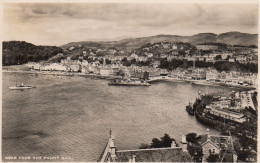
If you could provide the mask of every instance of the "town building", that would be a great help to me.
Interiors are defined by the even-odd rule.
[[[100,157],[97,161],[100,162],[191,162],[192,160],[190,155],[188,154],[187,149],[187,144],[186,140],[182,141],[182,147],[177,147],[176,143],[177,142],[173,141],[171,147],[161,148],[136,149],[128,150],[118,150],[115,145],[114,138],[111,131],[110,132],[110,137],[107,144]]]
[[[212,104],[214,105],[207,105],[204,112],[209,114],[214,115],[218,117],[220,117],[224,119],[234,121],[238,123],[243,123],[247,121],[247,119],[243,113],[242,113],[231,111],[230,110],[220,106],[222,104],[216,105]]]
[[[220,160],[223,162],[237,162],[237,155],[234,150],[233,145],[232,138],[231,136],[215,135],[211,135],[209,134],[209,130],[208,128],[206,134],[202,135],[198,142],[201,147],[202,147],[203,153],[203,157],[202,162],[206,162],[206,160],[209,156],[211,154],[217,154],[220,156]]]
[[[208,45],[202,44],[200,45],[196,45],[196,48],[199,50],[217,50],[218,48],[218,46],[216,45]]]

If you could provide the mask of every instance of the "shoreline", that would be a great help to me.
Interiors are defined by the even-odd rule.
[[[163,77],[165,78],[159,77],[161,78],[157,78],[153,79],[147,81],[150,82],[156,82],[160,81],[173,82],[183,82],[192,84],[196,85],[213,86],[219,86],[232,87],[237,88],[252,89],[256,89],[255,87],[249,86],[238,85],[222,83],[210,82],[209,82],[205,80],[186,80],[174,78],[168,77]]]
[[[71,72],[49,71],[43,71],[17,70],[7,70],[3,68],[2,71],[2,72],[7,73],[18,73],[37,74],[48,75],[67,76],[76,76],[89,77],[93,77],[101,79],[109,80],[114,79],[118,79],[123,77],[120,76],[115,76],[111,75],[107,76],[103,76],[95,74],[87,74],[83,73]],[[186,80],[174,78],[166,76],[163,76],[159,77],[149,77],[151,78],[147,81],[150,83],[163,81],[170,82],[183,82],[192,84],[196,85],[213,86],[221,86],[238,88],[249,89],[257,89],[257,88],[250,86],[237,85],[233,84],[219,83],[213,82],[209,82],[205,80]]]

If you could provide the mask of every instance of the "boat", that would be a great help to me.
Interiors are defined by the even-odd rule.
[[[192,102],[191,104],[190,102],[188,106],[186,106],[186,111],[189,113],[187,114],[194,115],[194,110],[192,106]]]
[[[25,85],[22,83],[22,84],[14,86],[9,87],[9,89],[13,90],[17,90],[28,89],[35,88],[33,86]]]
[[[148,81],[139,80],[141,81],[137,80],[139,81],[129,80],[114,80],[110,82],[109,81],[108,85],[113,85],[128,86],[150,86],[152,85],[147,82]]]

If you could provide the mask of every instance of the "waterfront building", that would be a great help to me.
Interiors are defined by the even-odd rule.
[[[81,68],[80,64],[72,64],[68,65],[68,70],[72,72],[78,72],[82,69]]]
[[[89,64],[87,60],[83,60],[81,64],[83,66],[87,66]]]
[[[40,68],[41,64],[34,62],[29,62],[25,65],[28,67],[35,70],[40,70]]]
[[[160,70],[153,67],[151,67],[151,69],[150,67],[148,71],[149,73],[149,77],[153,77],[160,76]]]
[[[53,63],[45,66],[45,70],[52,71],[67,71],[68,67],[65,65],[64,65],[57,63]]]
[[[152,63],[152,66],[156,68],[160,65],[160,61],[156,60],[155,59]]]
[[[198,68],[193,70],[192,71],[192,76],[191,74],[192,79],[199,80],[205,80],[206,78],[206,71],[204,69],[200,69]]]
[[[186,141],[182,141],[182,147],[177,147],[176,142],[172,140],[172,144],[171,147],[161,148],[136,149],[128,150],[118,150],[115,145],[114,138],[114,137],[110,131],[110,137],[107,144],[102,153],[97,161],[100,162],[191,162],[192,160],[191,156],[187,153],[187,148],[181,148],[183,147],[187,147],[187,143]]]
[[[207,113],[217,116],[217,117],[221,117],[225,119],[234,121],[239,123],[243,123],[247,121],[247,120],[244,114],[242,113],[240,113],[232,111],[229,110],[224,108],[220,105],[207,105],[204,112]]]
[[[89,71],[88,66],[82,66],[81,71],[81,73],[89,73]]]
[[[100,75],[105,76],[109,76],[112,72],[112,70],[106,67],[102,68],[100,70]]]
[[[160,71],[160,75],[163,76],[168,76],[168,71],[165,69],[161,69]]]
[[[78,60],[71,60],[71,57],[67,57],[67,59],[62,59],[61,62],[63,64],[79,64],[82,63]]]
[[[206,80],[209,81],[214,81],[218,79],[218,73],[216,69],[208,69],[206,72]]]

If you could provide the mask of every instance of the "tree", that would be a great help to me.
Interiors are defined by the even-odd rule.
[[[111,60],[107,59],[105,60],[106,64],[111,64]]]
[[[169,135],[165,133],[166,134],[162,137],[161,138],[161,143],[162,147],[171,147],[172,140],[173,141],[174,141],[176,140],[172,138],[171,139]]]
[[[194,161],[196,162],[200,162],[202,160],[203,152],[202,147],[196,144],[188,144],[188,148],[187,149],[189,153],[193,158]]]
[[[221,55],[217,55],[216,58],[216,60],[221,60],[222,56],[221,58]]]
[[[195,133],[190,133],[186,135],[186,141],[189,143],[196,143],[197,139],[196,140],[197,134]]]
[[[171,147],[172,141],[174,141],[176,140],[172,138],[167,134],[165,133],[163,137],[160,138],[160,141],[158,138],[154,138],[153,137],[152,142],[150,147],[153,148],[160,148],[167,147]],[[178,144],[175,145],[178,146]]]
[[[161,148],[162,146],[160,140],[157,138],[153,138],[152,141],[152,143],[150,147],[153,148]]]
[[[210,154],[208,158],[206,160],[209,162],[219,162],[220,160],[220,158],[218,154]]]

